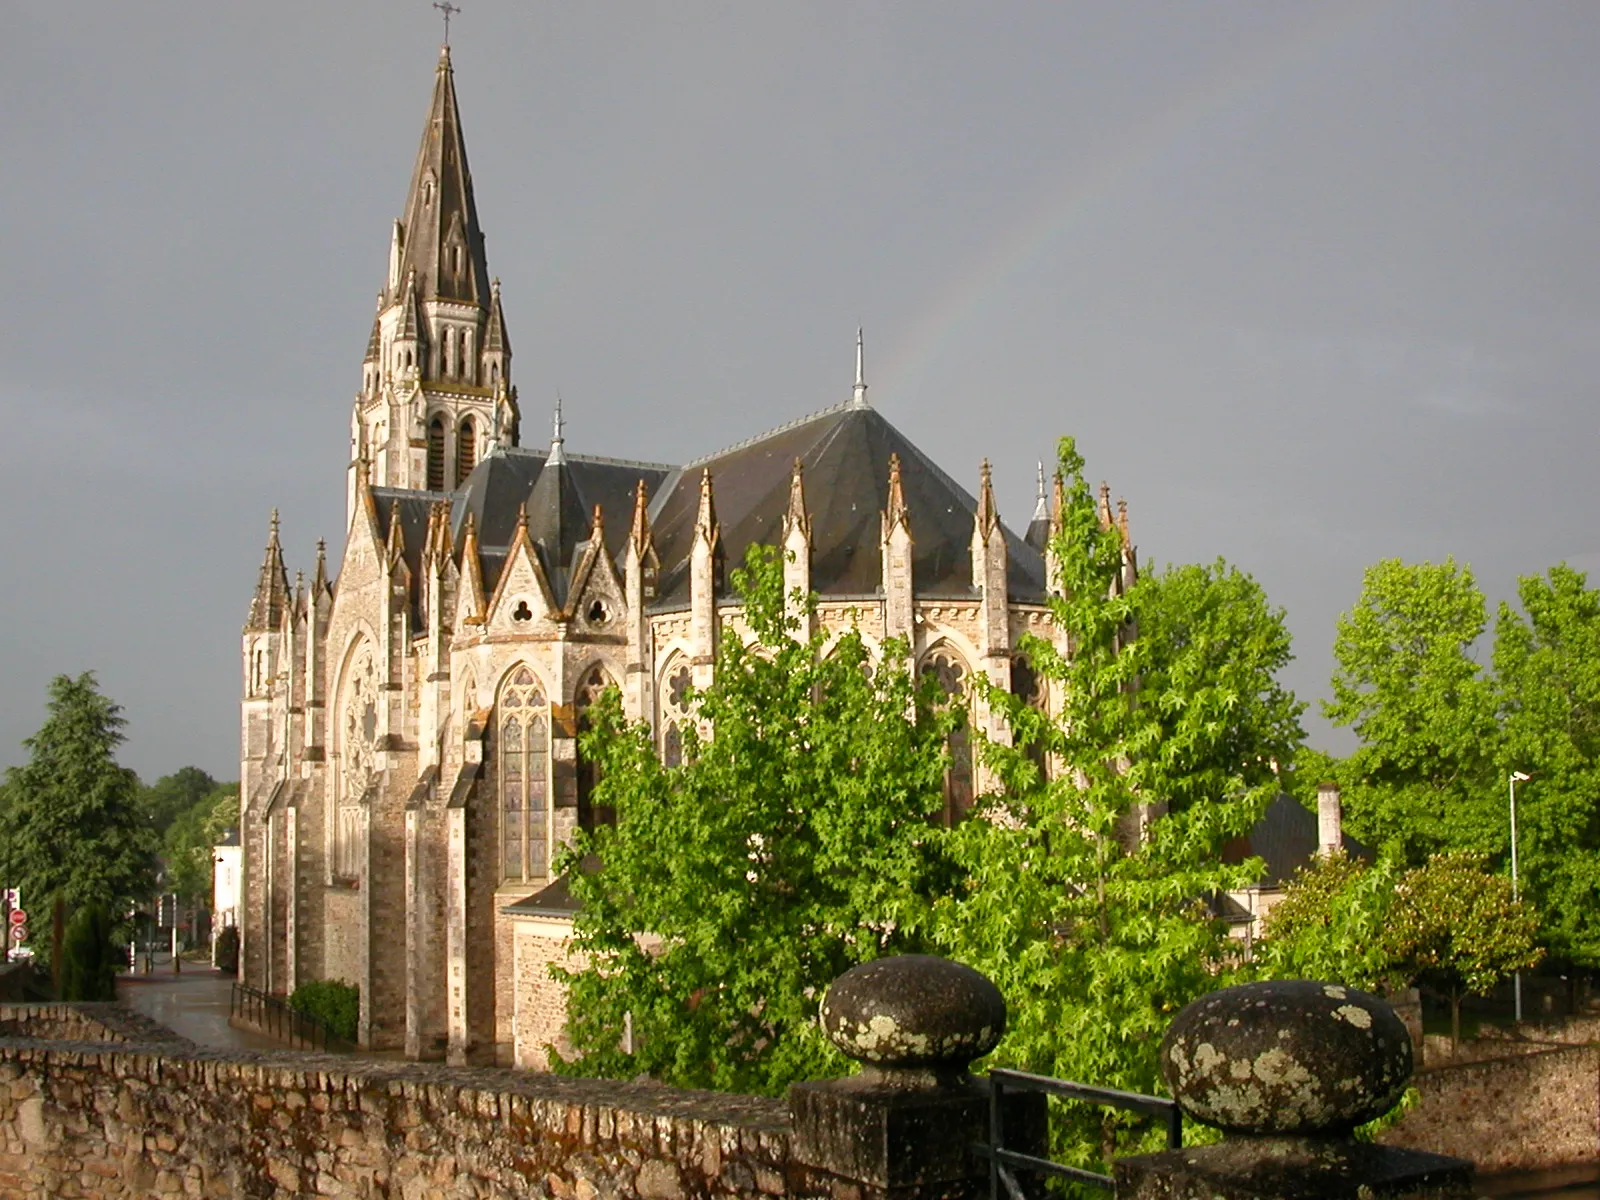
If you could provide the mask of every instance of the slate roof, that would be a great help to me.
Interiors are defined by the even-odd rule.
[[[886,502],[890,456],[898,454],[913,540],[913,582],[918,596],[964,598],[975,596],[969,556],[977,501],[873,408],[848,403],[811,416],[688,465],[670,479],[651,505],[652,526],[662,565],[658,607],[672,608],[688,603],[688,560],[697,515],[701,472],[710,469],[725,561],[736,565],[752,542],[775,544],[781,539],[793,462],[798,458],[803,465],[806,504],[812,523],[811,588],[824,596],[874,596],[881,588],[881,513]],[[1044,593],[1043,557],[1008,529],[1005,533],[1010,564],[1008,590],[1013,600],[1040,600]]]
[[[1298,869],[1308,864],[1316,854],[1319,845],[1317,816],[1288,794],[1280,792],[1274,799],[1261,819],[1246,837],[1234,840],[1223,850],[1223,862],[1239,863],[1252,856],[1259,856],[1266,862],[1266,868],[1259,887],[1282,887],[1289,883]],[[1344,850],[1352,857],[1370,861],[1375,857],[1369,848],[1348,834],[1342,834]]]
[[[381,535],[386,541],[398,516],[406,562],[417,580],[431,505],[449,499],[453,545],[459,548],[468,512],[477,526],[484,589],[493,591],[514,537],[520,510],[527,510],[529,531],[558,602],[564,604],[571,571],[588,539],[595,505],[602,509],[606,552],[618,563],[626,549],[635,490],[642,479],[650,498],[649,517],[662,567],[654,609],[672,610],[688,604],[688,570],[703,471],[710,470],[725,562],[737,565],[752,542],[775,544],[781,539],[793,462],[803,464],[806,503],[812,524],[811,587],[825,597],[874,597],[881,593],[881,512],[886,502],[890,456],[899,456],[913,542],[913,580],[918,597],[971,598],[975,595],[970,550],[977,501],[876,410],[850,403],[810,416],[682,467],[563,453],[553,463],[548,449],[503,448],[481,460],[461,488],[451,494],[373,488]],[[1045,565],[1040,551],[1005,527],[1011,600],[1040,601],[1044,596]]]

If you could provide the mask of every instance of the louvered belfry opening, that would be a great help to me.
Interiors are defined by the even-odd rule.
[[[463,485],[476,464],[476,438],[473,423],[470,419],[462,421],[458,434],[457,449],[458,453],[457,474],[457,486]]]
[[[429,425],[427,435],[427,476],[426,485],[428,490],[437,492],[445,490],[445,426],[442,416],[435,416]]]

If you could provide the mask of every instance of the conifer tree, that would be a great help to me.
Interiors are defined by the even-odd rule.
[[[124,739],[121,708],[101,693],[91,672],[75,678],[60,675],[51,682],[45,724],[22,744],[31,752],[27,764],[9,769],[0,792],[0,879],[21,890],[24,903],[38,915],[35,930],[48,927],[50,909],[58,899],[70,908],[98,904],[116,920],[153,893],[155,876],[154,837],[140,803],[140,785],[135,773],[117,764],[114,752]]]

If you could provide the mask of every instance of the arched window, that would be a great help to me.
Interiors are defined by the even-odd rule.
[[[440,374],[446,378],[455,375],[455,331],[447,325],[443,330],[441,348]]]
[[[584,756],[580,741],[576,775],[579,824],[587,830],[598,826],[615,824],[616,816],[614,807],[593,805],[594,790],[600,780],[599,765]],[[574,701],[577,717],[577,726],[580,736],[589,729],[588,711],[613,681],[602,666],[596,665],[583,678],[575,692]]]
[[[457,487],[462,486],[476,464],[476,439],[474,427],[470,419],[462,420],[458,431],[457,444]]]
[[[659,703],[661,715],[661,750],[663,764],[669,767],[680,767],[683,762],[683,726],[690,718],[688,693],[692,683],[692,675],[688,666],[679,656],[671,662],[663,675]]]
[[[974,783],[971,733],[968,721],[967,686],[966,680],[969,673],[963,660],[949,646],[938,646],[930,653],[922,664],[921,674],[935,676],[944,693],[957,708],[962,720],[949,736],[947,744],[950,760],[946,770],[944,821],[947,826],[954,824],[963,818],[974,802]]]
[[[503,687],[497,711],[495,754],[499,773],[501,877],[508,881],[526,881],[545,876],[547,868],[547,827],[546,813],[549,772],[549,723],[546,699],[530,671],[519,667]]]
[[[1011,662],[1011,693],[1023,700],[1031,708],[1041,713],[1048,714],[1048,696],[1044,680],[1025,656],[1017,655]],[[1047,754],[1043,745],[1035,741],[1025,747],[1025,752],[1030,760],[1039,768],[1041,781],[1049,779]]]
[[[471,329],[462,329],[460,337],[460,365],[459,374],[463,381],[470,385],[476,383],[476,361],[473,351],[473,333]]]
[[[435,416],[429,424],[427,432],[427,465],[426,488],[431,491],[443,491],[445,487],[445,425],[443,416]]]

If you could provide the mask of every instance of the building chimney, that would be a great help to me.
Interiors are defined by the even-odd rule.
[[[1342,848],[1342,817],[1340,793],[1337,783],[1324,782],[1318,785],[1317,801],[1318,839],[1318,855],[1326,858]]]

